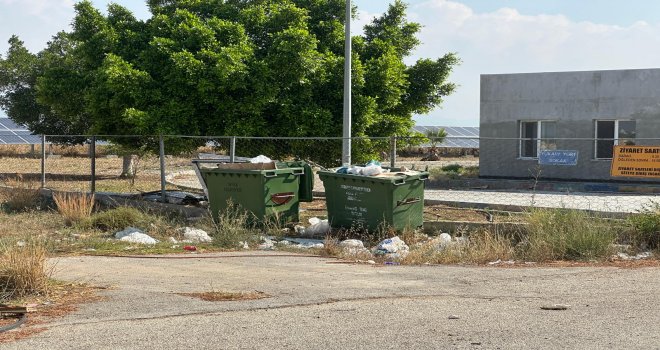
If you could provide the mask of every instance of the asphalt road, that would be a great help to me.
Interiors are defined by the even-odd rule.
[[[0,349],[641,349],[660,349],[660,292],[660,268],[625,269],[609,268],[513,268],[434,266],[412,267],[338,264],[336,260],[305,257],[295,257],[265,252],[250,252],[245,254],[218,254],[209,259],[140,259],[93,257],[62,258],[57,260],[57,278],[115,287],[104,292],[106,301],[83,305],[79,311],[48,325],[48,330],[25,340],[2,345]],[[271,298],[249,301],[207,302],[174,294],[184,292],[256,290],[270,294]],[[543,311],[542,306],[556,303],[569,304],[568,311]]]

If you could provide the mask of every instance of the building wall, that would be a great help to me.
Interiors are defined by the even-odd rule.
[[[480,150],[480,175],[486,177],[508,177],[527,178],[539,175],[538,160],[519,159],[519,122],[529,120],[555,120],[557,129],[556,138],[579,138],[588,140],[557,140],[557,150],[579,150],[578,166],[540,166],[540,177],[545,178],[580,180],[625,180],[625,178],[610,178],[611,160],[596,160],[594,154],[595,120],[606,119],[636,119],[637,144],[660,145],[660,69],[634,70],[542,73],[481,75]],[[643,138],[656,138],[659,140],[638,140]]]

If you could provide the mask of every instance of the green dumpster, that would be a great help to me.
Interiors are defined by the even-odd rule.
[[[373,232],[386,225],[399,231],[409,228],[417,228],[423,226],[424,182],[429,176],[428,172],[401,172],[400,169],[392,168],[389,173],[376,176],[364,176],[323,171],[318,172],[325,188],[328,215],[331,226],[337,228],[362,228]]]
[[[278,218],[281,223],[298,222],[300,195],[301,185],[307,187],[308,183],[301,183],[301,177],[306,176],[304,167],[291,167],[281,163],[263,163],[259,164],[239,163],[232,164],[219,164],[215,167],[209,168],[199,168],[199,175],[205,186],[212,215],[216,220],[219,214],[225,211],[231,203],[252,214],[252,219],[257,223],[261,223]],[[313,178],[313,174],[307,176]]]

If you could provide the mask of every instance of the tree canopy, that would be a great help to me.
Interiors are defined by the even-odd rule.
[[[144,21],[136,19],[130,11],[117,4],[110,4],[105,15],[86,0],[75,4],[76,13],[71,31],[57,33],[42,52],[31,54],[16,35],[9,39],[10,47],[4,59],[0,56],[0,105],[12,119],[38,133],[57,134],[151,135],[225,135],[275,137],[280,136],[341,137],[342,120],[344,45],[344,0],[147,0],[152,17]],[[460,62],[453,52],[437,59],[421,59],[411,66],[404,62],[419,44],[417,37],[421,25],[407,21],[405,3],[396,0],[387,11],[364,28],[364,35],[353,37],[353,136],[374,136],[407,135],[413,123],[412,115],[427,113],[440,104],[443,98],[454,91],[455,85],[447,81],[452,68]],[[148,139],[114,139],[129,147],[141,147]],[[356,149],[356,154],[373,152],[366,143],[363,150]]]

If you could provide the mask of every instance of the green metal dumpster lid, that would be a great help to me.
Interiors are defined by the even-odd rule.
[[[287,162],[277,162],[277,168],[303,168],[303,174],[301,175],[298,195],[301,202],[313,202],[314,177],[315,178],[312,166],[306,162],[302,161],[291,161]]]

